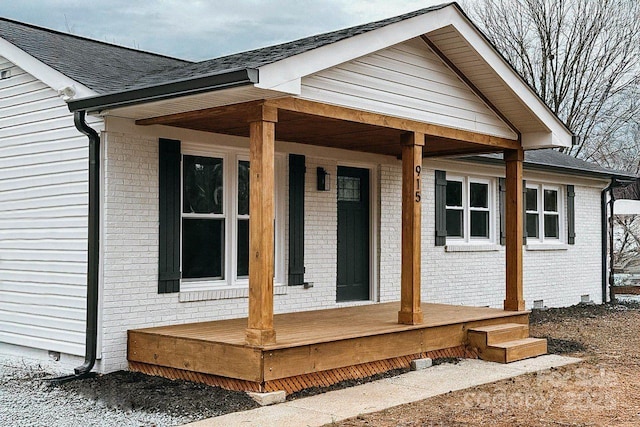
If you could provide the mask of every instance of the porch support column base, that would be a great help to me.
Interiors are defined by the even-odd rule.
[[[525,311],[525,301],[523,300],[518,300],[512,301],[504,300],[504,310],[507,311]]]
[[[423,323],[423,315],[421,307],[421,175],[423,146],[425,142],[425,135],[417,132],[404,133],[401,138],[402,150],[402,234],[401,277],[401,293],[400,310],[398,314],[398,323],[414,325]]]
[[[274,329],[258,329],[246,328],[246,334],[245,341],[248,345],[255,346],[262,346],[270,344],[275,344],[276,340],[276,333]]]
[[[403,324],[411,325],[422,324],[423,322],[423,311],[419,310],[415,312],[408,312],[398,311],[398,323]]]

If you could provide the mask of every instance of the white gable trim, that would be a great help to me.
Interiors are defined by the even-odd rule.
[[[4,39],[0,37],[0,55],[20,68],[56,91],[69,87],[75,89],[75,98],[81,98],[98,95],[97,93],[78,82],[70,78],[42,62],[16,46]]]
[[[524,149],[551,147],[570,147],[572,143],[572,135],[561,122],[484,38],[475,27],[460,11],[456,6],[451,5],[442,9],[436,10],[308,51],[259,68],[260,82],[254,86],[265,89],[278,90],[296,95],[302,93],[298,83],[304,77],[354,59],[403,42],[415,37],[434,31],[447,25],[452,25],[475,50],[479,56],[495,71],[497,76],[508,86],[527,109],[540,119],[546,128],[534,133],[526,133],[521,136]]]

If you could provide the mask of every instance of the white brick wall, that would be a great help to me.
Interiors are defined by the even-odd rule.
[[[527,308],[532,308],[534,300],[543,300],[546,306],[553,307],[573,305],[580,302],[580,296],[588,294],[593,301],[601,303],[600,224],[600,188],[575,185],[576,245],[565,245],[563,250],[543,251],[524,250],[524,296]],[[505,291],[505,255],[503,246],[496,246],[498,250],[474,252],[446,252],[444,247],[435,247],[434,189],[435,168],[424,166],[422,177],[423,186],[422,233],[422,301],[448,304],[502,307]],[[398,300],[400,278],[401,164],[398,160],[397,165],[383,165],[381,175],[381,255],[380,259],[381,275],[381,301]],[[499,231],[499,215],[494,215],[494,228]],[[495,195],[495,206],[499,206],[497,189]],[[496,167],[496,176],[503,172]]]
[[[103,372],[126,368],[126,330],[170,324],[243,317],[247,315],[248,302],[247,298],[231,298],[203,301],[179,302],[179,294],[157,294],[158,221],[158,170],[158,138],[108,131],[105,140],[104,168],[105,182],[103,262],[104,278],[102,302],[102,356],[99,367]],[[337,221],[335,184],[328,192],[316,191],[316,167],[322,166],[335,178],[338,161],[315,158],[308,156],[306,160],[305,233],[305,280],[315,283],[312,288],[305,289],[301,286],[286,287],[286,295],[275,295],[275,313],[334,307],[336,296],[335,284],[337,255],[334,235]]]
[[[168,324],[246,317],[248,303],[246,297],[201,301],[179,302],[179,294],[157,294],[158,219],[158,146],[157,137],[121,133],[109,131],[105,139],[104,237],[103,241],[102,354],[99,369],[106,371],[126,368],[126,330]],[[600,284],[599,243],[599,189],[576,186],[576,244],[563,251],[525,253],[525,298],[529,308],[535,299],[543,299],[548,306],[570,305],[580,301],[580,295],[588,294],[599,303]],[[335,179],[339,160],[307,155],[305,210],[305,280],[315,283],[312,288],[286,287],[286,295],[275,295],[275,313],[335,307],[337,254],[335,241],[337,220]],[[504,296],[504,251],[448,253],[441,247],[434,247],[433,168],[425,166],[423,174],[423,230],[422,253],[423,301],[501,307]],[[400,276],[401,162],[382,158],[378,173],[371,178],[378,183],[379,295],[380,302],[399,299]],[[332,176],[331,192],[316,191],[316,169],[323,166]]]

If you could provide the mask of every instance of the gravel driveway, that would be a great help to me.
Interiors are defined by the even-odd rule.
[[[36,363],[9,357],[0,357],[0,426],[174,426],[231,412],[250,409],[258,406],[245,393],[228,391],[218,388],[181,381],[174,381],[127,372],[118,372],[96,378],[74,381],[54,388],[42,379],[54,376]]]

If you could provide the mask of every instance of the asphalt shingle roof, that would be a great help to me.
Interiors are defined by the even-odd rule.
[[[533,167],[556,168],[568,172],[574,171],[577,174],[584,175],[585,173],[593,175],[597,175],[609,177],[634,178],[632,174],[622,171],[604,168],[594,163],[582,160],[553,149],[540,149],[538,150],[530,150],[525,152],[524,164]],[[502,162],[503,156],[500,152],[467,157],[468,160]]]
[[[168,82],[186,78],[196,78],[244,69],[255,69],[327,45],[395,23],[447,7],[453,3],[447,3],[422,9],[391,18],[326,33],[303,38],[298,40],[207,60],[167,70],[147,77],[141,80],[141,85],[150,85]]]
[[[0,17],[0,36],[45,64],[100,94],[118,91],[125,85],[136,84],[148,75],[177,66],[184,66],[190,62],[97,41],[6,19]]]
[[[398,22],[449,6],[451,2],[426,8],[391,18],[304,38],[294,41],[216,58],[195,63],[118,46],[14,21],[0,18],[0,36],[51,67],[101,94],[117,92],[168,83],[176,81],[209,76],[247,69],[255,69],[268,64]]]

